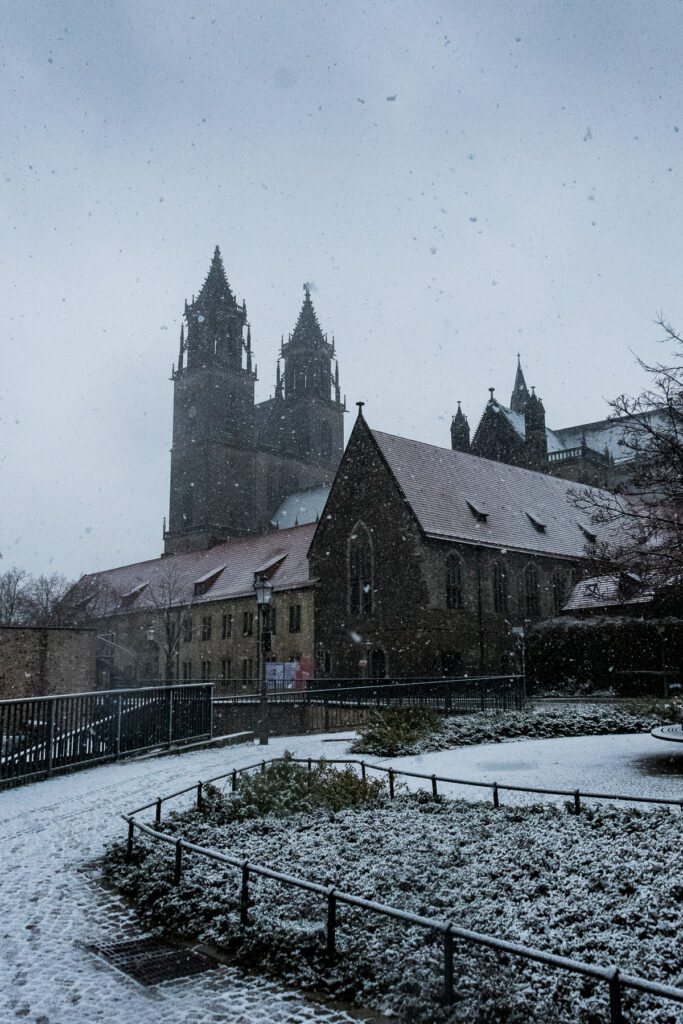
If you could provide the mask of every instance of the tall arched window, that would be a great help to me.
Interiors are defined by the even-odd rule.
[[[349,606],[351,614],[368,615],[373,613],[373,563],[371,538],[366,526],[362,523],[358,523],[354,528],[349,539],[348,551],[349,567]]]
[[[557,570],[553,573],[552,580],[552,586],[554,610],[555,614],[560,614],[567,600],[567,578],[564,572]]]
[[[492,582],[494,611],[499,612],[507,612],[508,608],[508,579],[506,567],[502,561],[496,560],[492,566]]]
[[[455,554],[450,554],[446,559],[445,567],[446,587],[446,606],[452,609],[463,608],[462,580],[462,568],[460,560]]]
[[[533,562],[529,562],[525,568],[524,576],[525,592],[525,603],[526,615],[529,617],[536,617],[539,613],[539,588],[538,571],[536,566]]]

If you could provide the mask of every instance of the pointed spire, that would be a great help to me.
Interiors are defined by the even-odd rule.
[[[518,352],[517,357],[518,361],[514,385],[510,401],[510,408],[513,412],[522,414],[524,412],[529,395],[521,366],[520,355]]]
[[[184,324],[181,324],[180,341],[179,348],[178,369],[178,373],[182,373],[183,369],[184,349],[185,349],[184,340]]]
[[[283,396],[282,386],[281,367],[280,358],[278,358],[276,366],[276,377],[275,398],[280,400]]]
[[[215,301],[227,303],[232,306],[237,306],[236,301],[226,277],[220,250],[217,244],[208,273],[196,301],[201,305],[211,303]],[[193,305],[195,300],[193,295]]]
[[[247,372],[252,372],[252,359],[251,338],[251,334],[250,325],[248,325],[247,330],[246,353],[247,353],[246,368]]]
[[[305,297],[295,328],[289,339],[289,343],[310,348],[322,347],[327,345],[312,302],[309,286],[307,282],[303,285]]]
[[[334,380],[335,396],[335,402],[340,405],[340,395],[339,372],[339,368],[338,361],[335,361],[335,376]]]
[[[458,408],[456,414],[453,416],[451,426],[451,446],[453,450],[468,452],[470,449],[470,430],[467,418],[461,408],[461,401],[458,401]]]

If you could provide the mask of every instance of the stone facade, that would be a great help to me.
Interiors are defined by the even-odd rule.
[[[581,571],[583,536],[576,522],[577,514],[565,500],[565,486],[534,473],[514,470],[514,484],[519,493],[520,509],[511,510],[516,520],[523,520],[517,545],[486,539],[483,523],[481,543],[476,543],[476,519],[462,531],[467,539],[445,536],[430,535],[418,506],[422,501],[436,522],[451,502],[440,474],[415,482],[415,496],[408,496],[363,417],[359,416],[309,552],[311,574],[321,580],[316,596],[315,635],[319,663],[329,676],[420,676],[500,673],[519,668],[514,628],[558,613]],[[533,550],[536,528],[525,508],[536,508],[546,488],[556,515],[564,515],[563,534],[554,553],[545,539]],[[477,498],[477,478],[492,477],[492,462],[465,456],[461,488],[472,508]],[[444,465],[455,462],[447,451],[411,443],[415,447],[444,455]],[[419,452],[416,467],[402,465],[409,478],[421,474]],[[359,538],[363,538],[367,556],[354,560]],[[500,509],[480,513],[492,523]],[[539,533],[545,536],[545,523],[536,523]],[[354,595],[357,581],[362,595]],[[491,496],[480,504],[491,506]]]
[[[85,692],[95,689],[96,674],[95,669],[96,636],[93,630],[38,627],[14,627],[0,626],[0,699],[43,696],[54,694]]]
[[[320,327],[307,285],[303,305],[293,332],[283,341],[277,365],[274,397],[256,405],[253,391],[257,376],[245,303],[238,304],[227,282],[218,246],[200,294],[185,307],[177,368],[173,367],[174,401],[169,523],[164,536],[166,553],[205,548],[224,539],[270,529],[272,518],[283,499],[293,492],[330,484],[343,453],[343,416],[346,409],[341,399],[334,341],[329,342]]]

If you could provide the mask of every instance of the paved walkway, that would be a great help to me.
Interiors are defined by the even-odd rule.
[[[134,916],[114,895],[101,891],[94,881],[96,871],[87,865],[100,856],[107,841],[125,832],[119,814],[156,796],[224,770],[256,761],[266,750],[244,745],[166,758],[107,765],[0,793],[0,1024],[26,1021],[35,1024],[207,1024],[299,1024],[305,1022],[344,1024],[353,1020],[352,1016],[316,1004],[261,977],[227,966],[192,978],[144,988],[86,949],[90,943],[138,937],[143,933]],[[265,756],[276,756],[289,748],[301,756],[318,756],[347,749],[344,743],[324,743],[320,736],[272,741]]]

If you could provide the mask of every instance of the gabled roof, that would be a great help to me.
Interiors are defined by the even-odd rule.
[[[372,430],[371,434],[409,504],[421,528],[428,537],[492,547],[577,558],[585,557],[586,536],[581,526],[601,538],[605,530],[591,524],[572,504],[569,491],[584,490],[575,482]],[[533,518],[546,529],[540,530],[534,525]],[[472,506],[483,514],[473,514]]]
[[[514,411],[504,406],[493,397],[487,403],[474,436],[476,438],[485,417],[489,412],[502,415],[509,423],[521,439],[525,439],[525,418],[523,413]],[[547,449],[549,453],[561,450],[566,446],[556,432],[546,426]]]
[[[620,443],[633,421],[640,419],[650,419],[656,428],[666,429],[668,419],[666,410],[654,409],[650,412],[636,413],[633,420],[629,417],[621,417],[617,419],[608,419],[559,429],[555,432],[565,448],[579,447],[584,437],[587,445],[595,451],[606,452],[617,462],[633,459],[633,452]]]
[[[314,524],[229,541],[205,550],[173,554],[84,576],[76,586],[85,596],[92,593],[93,599],[87,603],[88,617],[166,605],[198,604],[206,602],[253,595],[254,573],[272,567],[273,571],[268,574],[276,592],[307,586],[310,582],[307,553],[314,531]]]
[[[562,610],[564,612],[596,610],[601,608],[648,604],[652,602],[654,594],[653,588],[635,577],[625,580],[623,574],[610,574],[604,576],[588,578],[575,584],[568,601]]]

